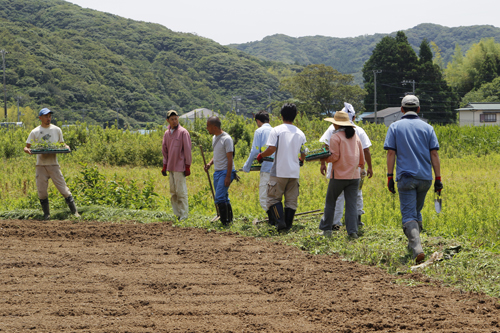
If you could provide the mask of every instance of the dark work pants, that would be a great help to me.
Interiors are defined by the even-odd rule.
[[[327,230],[332,230],[336,203],[337,199],[342,192],[344,192],[345,202],[345,219],[347,232],[348,234],[357,233],[358,228],[357,223],[357,195],[359,184],[359,179],[346,180],[342,179],[330,179],[326,195],[324,213],[319,225],[319,229],[324,231]]]

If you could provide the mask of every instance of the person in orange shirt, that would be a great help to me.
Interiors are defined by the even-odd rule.
[[[333,118],[324,119],[333,123],[335,130],[330,139],[329,149],[331,153],[329,157],[321,160],[322,165],[332,162],[332,174],[328,175],[330,181],[328,186],[323,217],[320,222],[319,229],[323,231],[323,235],[327,237],[331,237],[336,203],[338,197],[343,191],[345,198],[345,219],[347,232],[350,238],[354,239],[358,238],[357,211],[357,194],[359,186],[360,176],[359,168],[363,167],[365,162],[362,145],[360,140],[356,133],[347,113],[342,111],[338,111]]]

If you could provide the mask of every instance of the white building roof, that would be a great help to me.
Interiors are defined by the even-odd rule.
[[[196,118],[207,118],[213,116],[221,117],[222,116],[218,113],[212,110],[205,108],[200,108],[196,109],[179,116],[180,119],[187,119],[192,120]]]

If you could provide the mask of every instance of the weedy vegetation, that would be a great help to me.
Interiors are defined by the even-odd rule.
[[[434,126],[440,143],[443,184],[443,211],[438,215],[434,210],[434,198],[432,190],[428,193],[423,213],[425,230],[421,236],[427,257],[436,251],[444,252],[459,245],[460,252],[421,271],[431,278],[465,290],[481,292],[500,298],[500,182],[497,177],[500,163],[500,128],[496,126],[486,127],[463,127],[449,126]],[[216,214],[199,148],[204,149],[207,160],[211,158],[211,137],[205,129],[206,123],[200,119],[184,125],[190,131],[193,143],[193,157],[192,174],[187,178],[190,210],[190,218],[173,224],[180,227],[195,227],[218,231],[230,230],[248,236],[282,242],[316,255],[338,255],[345,259],[380,267],[393,274],[405,274],[410,272],[411,260],[406,248],[406,239],[402,231],[398,198],[386,189],[384,140],[387,129],[384,125],[362,125],[372,141],[371,153],[375,177],[365,180],[363,189],[365,214],[362,219],[366,225],[357,241],[348,240],[344,228],[334,234],[330,240],[318,234],[319,215],[298,216],[292,230],[285,234],[278,233],[265,222],[254,226],[251,221],[265,219],[266,215],[258,203],[258,172],[240,173],[241,181],[231,184],[230,195],[236,221],[228,228],[209,221]],[[147,134],[82,124],[63,129],[64,139],[74,152],[58,156],[59,163],[77,203],[82,218],[78,220],[72,218],[63,199],[54,186],[48,187],[53,219],[72,219],[80,224],[90,220],[114,222],[129,220],[141,222],[174,221],[169,199],[168,179],[160,174],[162,162],[161,143],[165,127],[159,126]],[[42,219],[35,184],[35,157],[25,154],[22,150],[30,129],[0,129],[0,168],[0,218]],[[299,212],[323,208],[328,181],[319,171],[320,162],[311,160],[301,168]],[[247,158],[256,126],[252,120],[230,114],[223,121],[223,129],[233,136],[236,148],[235,165],[239,170]],[[300,115],[295,122],[305,132],[310,148],[320,147],[317,142],[330,123]],[[415,284],[401,276],[400,283]],[[278,119],[272,118],[271,126],[280,124]]]

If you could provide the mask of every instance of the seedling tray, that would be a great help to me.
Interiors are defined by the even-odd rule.
[[[325,148],[320,148],[322,149],[318,149],[310,151],[308,155],[306,155],[306,161],[310,161],[320,159],[326,158],[330,156],[331,154],[331,152]]]
[[[62,149],[44,150],[38,150],[32,149],[31,152],[33,154],[52,154],[57,153],[55,154],[62,153],[71,153],[71,151],[67,149]]]
[[[250,167],[250,171],[261,171],[261,166],[259,165],[257,166],[253,165]]]

